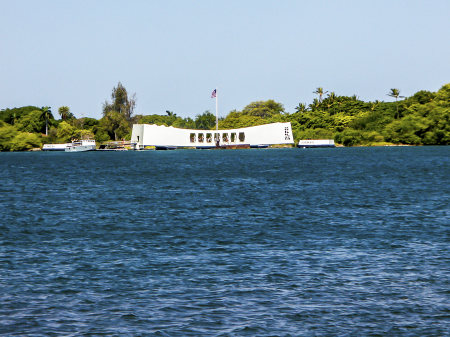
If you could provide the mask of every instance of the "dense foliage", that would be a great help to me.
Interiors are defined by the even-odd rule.
[[[285,112],[283,105],[272,100],[252,102],[241,111],[232,110],[226,117],[219,120],[219,129],[239,128],[276,122],[291,122],[295,140],[324,138],[333,139],[338,143],[346,146],[396,144],[423,145],[450,145],[450,84],[446,84],[438,92],[420,91],[407,98],[401,96],[399,89],[390,89],[386,96],[394,98],[393,102],[376,101],[368,102],[360,100],[355,96],[340,96],[318,87],[314,92],[319,96],[310,104],[300,103],[292,114]],[[99,120],[92,118],[75,118],[68,106],[58,107],[59,120],[55,119],[49,107],[26,106],[18,108],[0,110],[0,151],[20,151],[41,147],[43,143],[57,143],[68,142],[72,139],[88,136],[93,137],[100,143],[113,140],[130,139],[132,123],[156,124],[183,128],[202,129],[206,130],[215,128],[215,115],[208,111],[198,115],[194,118],[183,118],[168,110],[165,115],[134,115],[136,100],[135,95],[130,95],[120,82],[112,89],[111,102],[106,101],[103,106],[103,117]]]
[[[417,145],[433,145],[450,144],[450,84],[446,84],[436,93],[425,91],[420,91],[408,98],[400,100],[399,89],[392,89],[388,95],[396,98],[396,102],[366,102],[359,100],[355,97],[337,96],[332,92],[321,102],[316,100],[306,108],[305,104],[299,104],[295,113],[289,116],[294,132],[295,139],[320,138],[334,138],[336,142],[346,146],[359,145],[374,145],[387,143]]]

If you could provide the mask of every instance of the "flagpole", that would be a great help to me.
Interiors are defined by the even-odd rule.
[[[215,96],[216,100],[216,131],[218,131],[218,91],[216,87],[216,98]]]

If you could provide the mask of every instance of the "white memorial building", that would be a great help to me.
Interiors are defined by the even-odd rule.
[[[152,124],[134,124],[132,131],[131,142],[137,150],[153,147],[157,149],[165,149],[188,148],[207,149],[219,147],[224,148],[261,148],[268,147],[272,145],[283,145],[294,144],[291,123],[274,123],[244,128],[224,130],[205,130],[183,129]]]

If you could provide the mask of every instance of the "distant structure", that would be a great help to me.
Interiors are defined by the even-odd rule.
[[[42,148],[42,151],[65,151],[65,149],[71,146],[71,143],[66,143],[62,144],[44,144]]]
[[[137,150],[153,147],[156,149],[166,149],[189,148],[203,149],[224,148],[265,148],[274,145],[290,145],[294,144],[291,123],[275,123],[237,129],[221,130],[205,130],[183,129],[152,124],[134,124],[132,129],[131,144]]]
[[[307,139],[309,140],[300,140],[297,146],[297,147],[302,148],[334,148],[335,144],[333,139],[319,139],[313,140]]]

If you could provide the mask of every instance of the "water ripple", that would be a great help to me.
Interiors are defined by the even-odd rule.
[[[450,335],[449,203],[450,147],[419,147],[415,148],[367,148],[304,150],[180,151],[66,154],[62,153],[0,153],[0,194],[0,336],[39,335],[60,336],[98,335],[193,336],[357,336],[361,335],[434,336]]]

